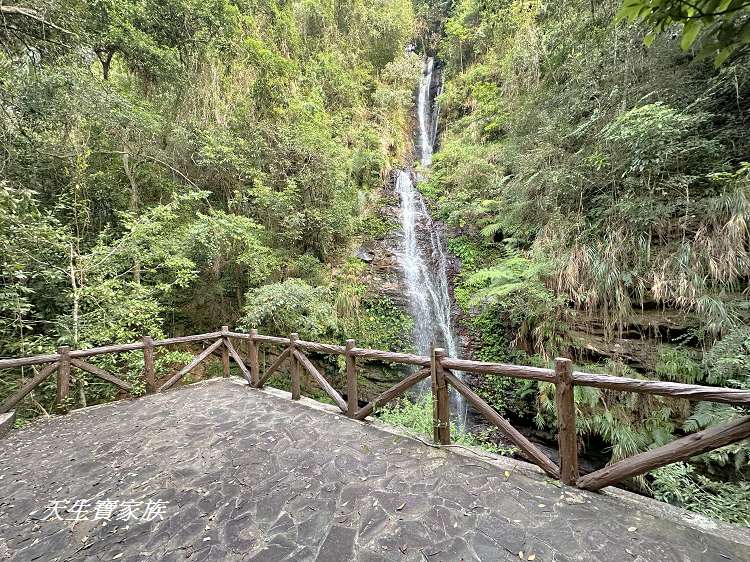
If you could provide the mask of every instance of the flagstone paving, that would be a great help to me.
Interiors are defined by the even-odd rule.
[[[742,530],[730,534],[696,528],[677,517],[618,497],[563,488],[509,460],[492,463],[471,455],[430,447],[414,440],[307,405],[247,387],[233,378],[189,386],[163,394],[91,408],[37,422],[0,440],[0,560],[35,561],[79,560],[160,561],[401,561],[520,560],[553,561],[748,561],[750,553]],[[57,520],[47,506],[68,500]]]

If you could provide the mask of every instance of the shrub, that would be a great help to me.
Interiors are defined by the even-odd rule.
[[[320,287],[313,287],[299,279],[291,278],[282,282],[267,285],[249,291],[246,295],[245,315],[240,322],[244,329],[256,328],[274,335],[284,335],[297,331],[304,339],[319,340],[332,337],[336,333],[337,323],[335,309],[330,301],[327,289]]]

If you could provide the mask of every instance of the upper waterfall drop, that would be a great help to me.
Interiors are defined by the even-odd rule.
[[[432,160],[435,136],[432,125],[433,117],[432,113],[431,92],[434,64],[434,60],[431,56],[426,61],[419,89],[417,109],[420,133],[419,138],[420,158],[420,162],[423,167],[431,166]]]

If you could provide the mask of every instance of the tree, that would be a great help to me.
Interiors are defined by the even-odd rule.
[[[715,66],[720,66],[736,50],[750,43],[750,2],[742,0],[626,0],[618,14],[616,19],[627,19],[632,22],[642,21],[653,30],[644,40],[650,45],[656,35],[676,25],[682,25],[681,47],[686,51],[692,47],[697,40],[701,43],[699,57],[713,57]]]

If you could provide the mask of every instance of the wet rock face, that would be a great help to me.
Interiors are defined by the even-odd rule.
[[[355,253],[355,257],[359,258],[361,260],[366,263],[369,263],[373,261],[373,256],[368,253],[363,247],[360,247]]]
[[[386,185],[382,192],[386,203],[379,210],[380,217],[388,222],[392,227],[381,238],[367,241],[360,249],[370,259],[366,260],[367,266],[362,282],[366,283],[369,292],[374,295],[381,295],[387,297],[398,307],[406,311],[408,307],[407,290],[399,266],[397,256],[401,235],[399,228],[398,203],[398,198],[391,185]]]
[[[637,370],[646,373],[654,372],[662,345],[691,343],[689,333],[699,327],[700,321],[696,316],[673,310],[652,308],[633,309],[627,322],[620,329],[601,315],[579,313],[571,324],[568,335],[582,357],[594,361],[600,361],[609,358],[620,361]],[[701,356],[697,348],[692,351],[689,346],[683,346],[682,350],[687,353],[691,353],[694,359],[699,361]],[[698,340],[693,344],[700,345]]]

